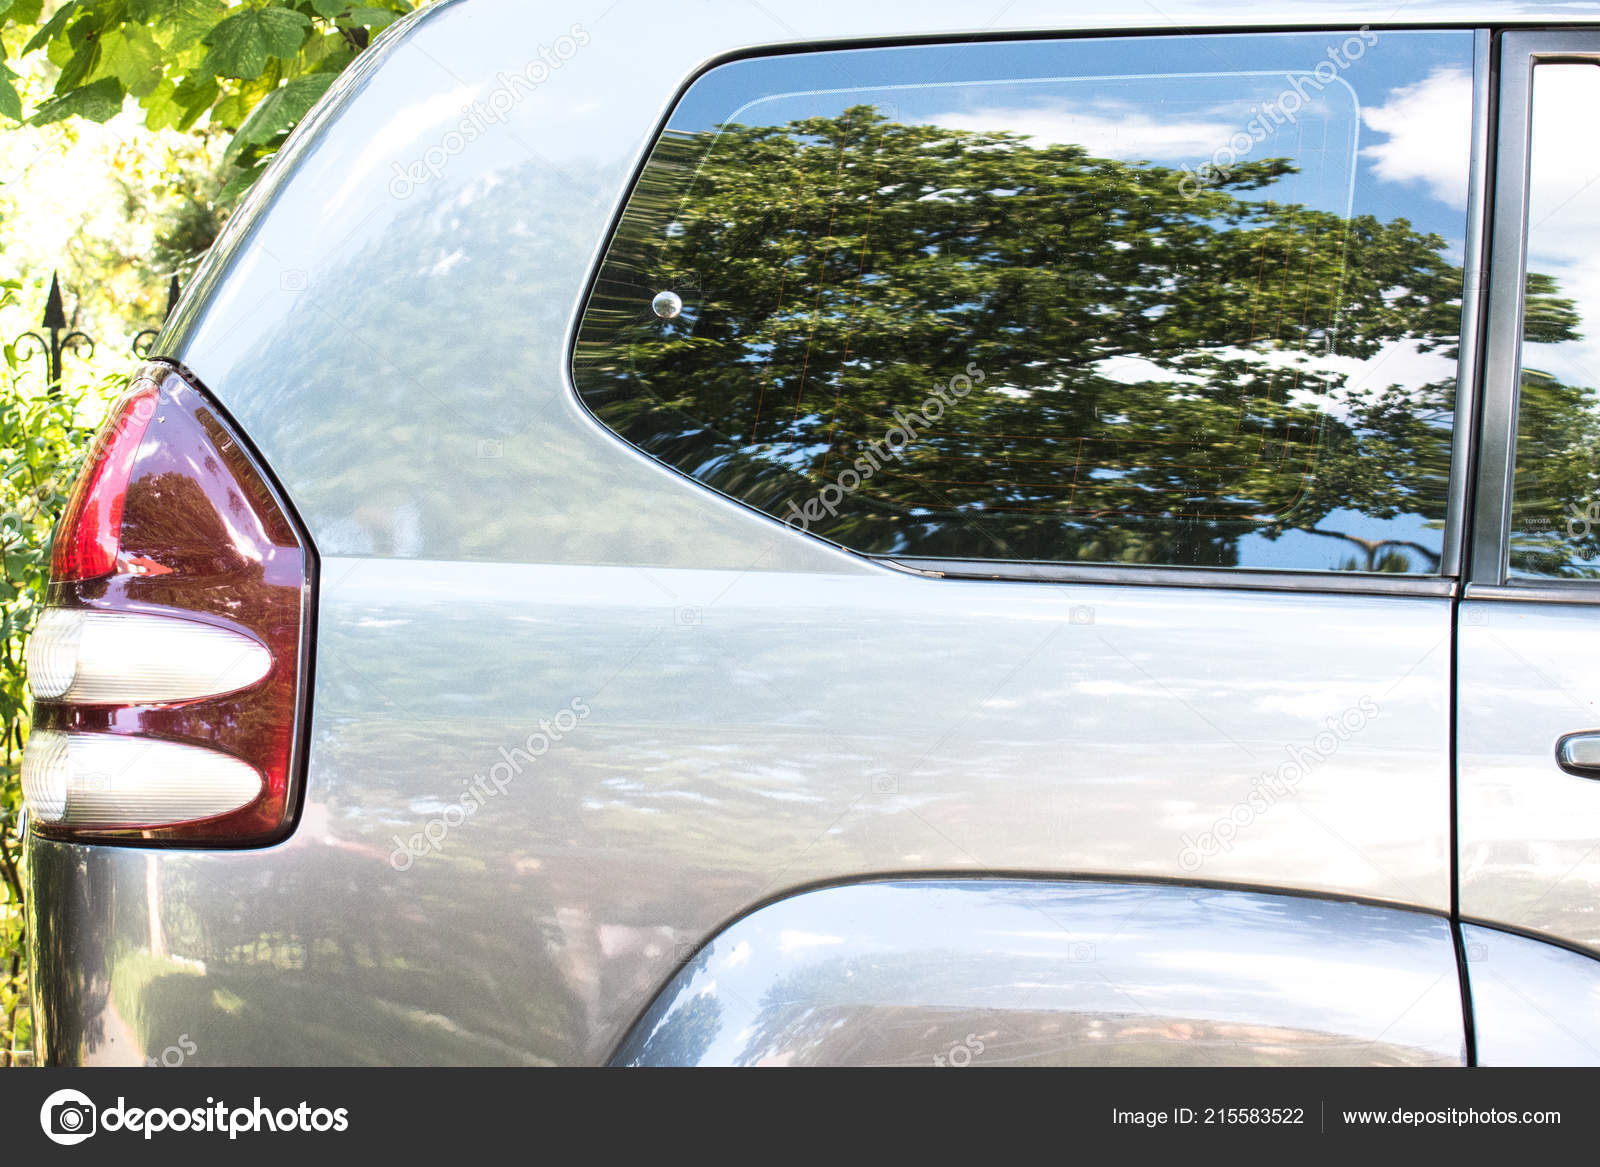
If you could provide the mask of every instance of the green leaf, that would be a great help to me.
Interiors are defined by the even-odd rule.
[[[50,99],[38,109],[30,122],[36,126],[49,124],[71,116],[80,116],[100,124],[115,116],[122,108],[124,93],[122,85],[115,77],[108,77]]]
[[[44,51],[47,59],[59,68],[64,68],[74,56],[79,46],[75,46],[71,41],[68,35],[62,35],[52,40],[45,46]]]
[[[249,115],[251,104],[241,93],[229,93],[211,109],[210,124],[234,130],[238,128]]]
[[[348,22],[353,25],[381,30],[399,18],[398,13],[385,9],[370,7],[356,7],[349,10]]]
[[[110,23],[121,23],[120,15],[114,9],[98,8],[92,3],[79,3],[80,16],[67,24],[66,41],[76,49],[96,39]]]
[[[203,79],[185,78],[175,89],[173,99],[183,112],[176,127],[183,132],[189,130],[220,96],[220,87],[214,78],[207,77]]]
[[[315,71],[337,74],[347,67],[357,54],[356,50],[349,48],[348,44],[340,44],[313,65]]]
[[[310,0],[311,6],[318,16],[330,19],[337,16],[348,8],[347,0]]]
[[[252,80],[261,75],[272,57],[291,57],[298,52],[311,26],[309,17],[285,8],[244,9],[218,24],[203,40],[210,50],[201,65],[202,70],[224,77]]]
[[[5,16],[13,6],[14,0],[0,0],[0,17]]]
[[[47,23],[40,28],[24,47],[21,55],[26,55],[54,40],[62,31],[73,15],[77,12],[79,5],[78,0],[68,0],[52,17]]]
[[[176,128],[182,115],[182,109],[175,100],[176,85],[167,81],[161,81],[153,91],[140,101],[146,112],[145,123],[147,129],[156,130]]]
[[[20,97],[12,81],[8,78],[0,79],[0,114],[19,122],[23,121],[22,105]]]
[[[315,73],[289,81],[263,99],[238,131],[228,148],[225,160],[230,162],[245,146],[266,142],[292,127],[302,119],[333,82],[335,76],[330,73]]]
[[[9,7],[7,14],[10,20],[20,27],[32,25],[38,22],[42,13],[43,0],[13,0]]]
[[[222,0],[143,0],[142,4],[134,9],[135,18],[143,23],[170,52],[180,51],[200,42],[201,38],[216,26],[226,7]]]
[[[99,39],[94,39],[80,45],[63,67],[53,91],[59,95],[80,87],[93,75],[99,62],[101,51]]]
[[[164,54],[147,29],[138,25],[128,25],[111,30],[101,40],[101,72],[115,76],[134,97],[143,98],[152,93],[162,78]]]
[[[261,163],[250,169],[241,169],[230,179],[218,196],[218,202],[225,204],[231,204],[246,193],[265,170],[265,163]]]

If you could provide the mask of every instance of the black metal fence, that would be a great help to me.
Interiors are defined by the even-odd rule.
[[[63,358],[68,355],[86,360],[93,357],[96,340],[82,331],[69,328],[61,292],[58,273],[53,273],[41,326],[44,333],[29,331],[16,338],[15,343],[23,360],[36,360],[42,357],[45,362],[49,392],[55,394],[61,391],[63,375]],[[131,351],[141,358],[146,356],[159,333],[159,328],[146,328],[136,333],[130,344]],[[181,293],[179,278],[174,275],[169,283],[167,304],[163,320],[171,316]],[[23,344],[29,345],[31,351],[23,355]]]

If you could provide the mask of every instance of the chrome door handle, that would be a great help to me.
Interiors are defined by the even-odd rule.
[[[1556,755],[1558,763],[1563,770],[1582,777],[1600,778],[1600,732],[1591,731],[1565,735],[1557,741]]]

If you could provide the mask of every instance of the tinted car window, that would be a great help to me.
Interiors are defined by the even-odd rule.
[[[1590,64],[1540,64],[1534,69],[1530,151],[1529,211],[1522,356],[1510,541],[1510,575],[1524,577],[1600,578],[1600,404],[1595,391],[1600,382],[1600,282],[1595,279],[1591,242],[1600,248],[1600,161],[1580,144],[1592,139],[1592,113],[1600,104],[1600,67]]]
[[[1433,573],[1439,568],[1455,387],[1471,95],[1469,33],[1353,33],[1057,41],[839,51],[737,61],[705,73],[679,101],[627,204],[581,321],[573,371],[582,398],[599,419],[638,448],[744,503],[859,552],[909,557]]]

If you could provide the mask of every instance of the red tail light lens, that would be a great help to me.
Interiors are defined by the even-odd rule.
[[[126,489],[137,454],[156,408],[159,391],[155,383],[141,380],[121,399],[94,440],[82,472],[58,526],[52,553],[52,578],[63,582],[96,578],[115,571]]]
[[[26,649],[36,710],[23,762],[23,787],[33,829],[47,838],[180,846],[249,846],[275,842],[291,830],[299,799],[300,740],[309,670],[309,626],[314,559],[310,543],[255,456],[198,384],[171,366],[145,365],[97,438],[56,533],[48,602]]]

